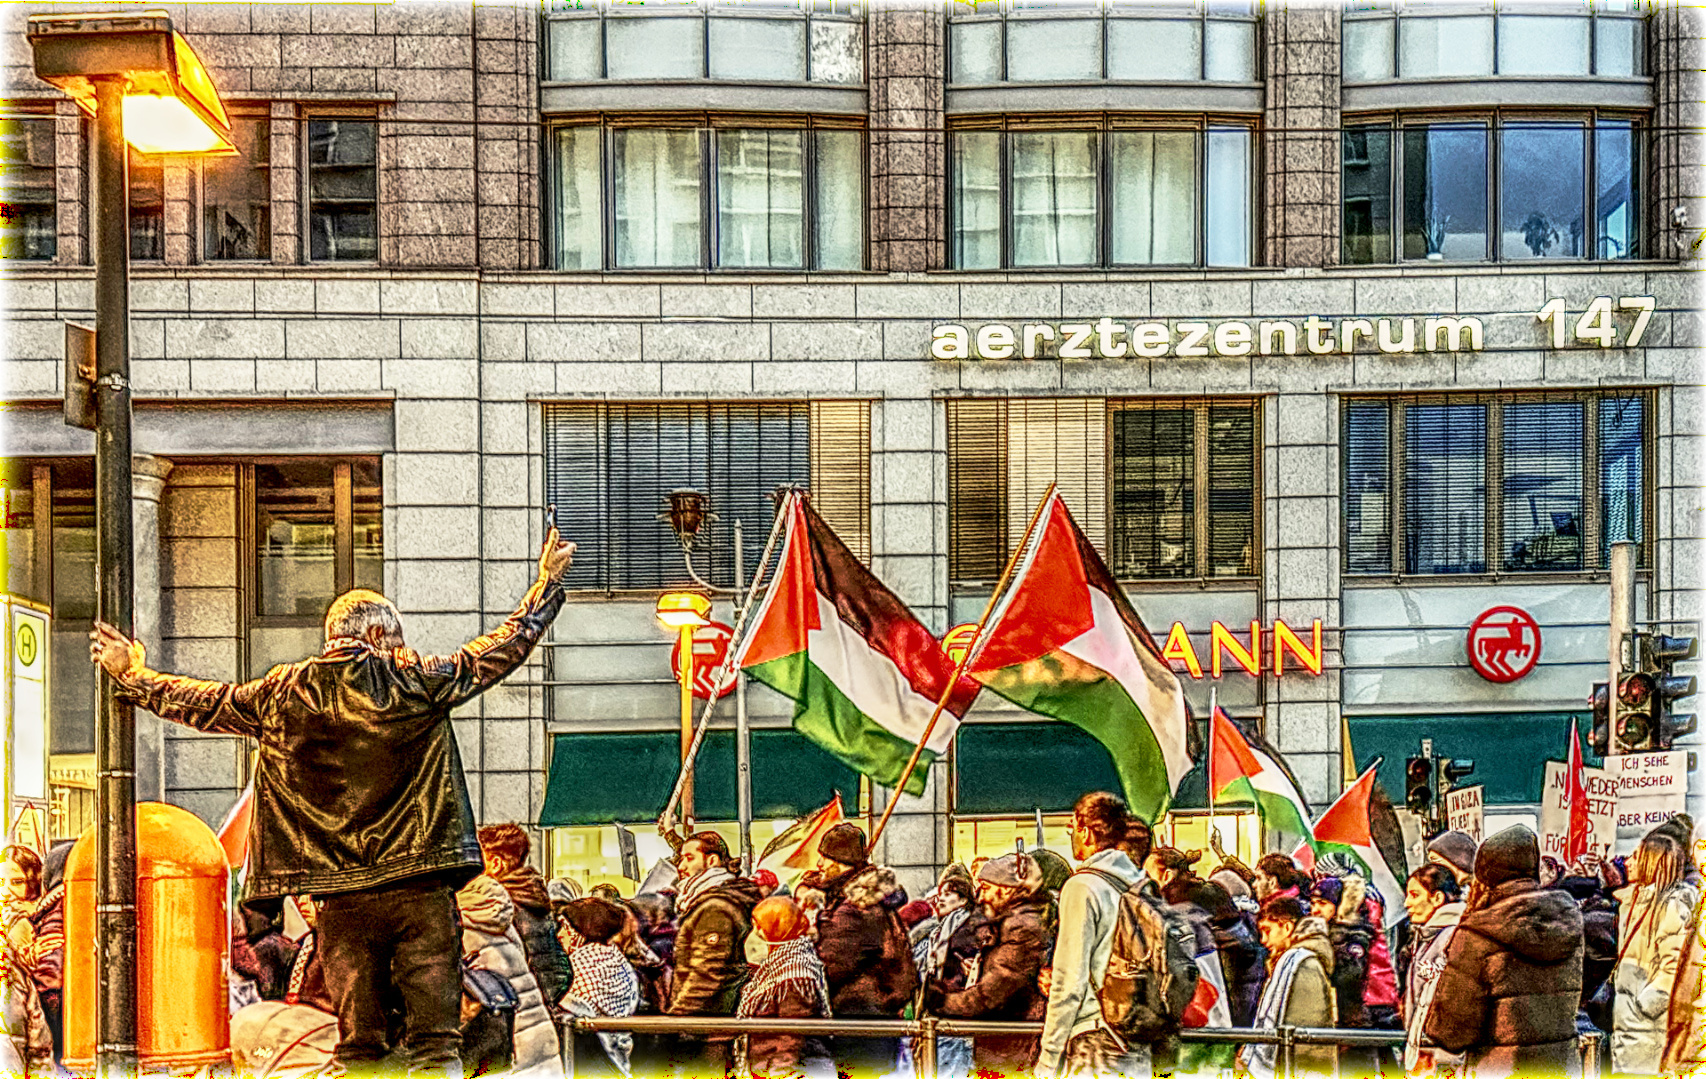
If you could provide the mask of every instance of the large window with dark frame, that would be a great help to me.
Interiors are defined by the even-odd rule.
[[[1414,261],[1620,260],[1640,257],[1643,130],[1638,118],[1613,112],[1549,115],[1501,114],[1476,118],[1405,118],[1346,124],[1342,136],[1343,259],[1347,263]]]
[[[1082,128],[1057,120],[1015,116],[963,123],[949,133],[951,262],[956,269],[1165,265],[1249,266],[1253,241],[1253,133],[1250,127],[1204,122],[1112,117]]]
[[[206,158],[202,163],[202,257],[204,261],[249,260],[263,261],[271,258],[271,120],[266,116],[232,115],[231,126],[238,154],[234,156]]]
[[[1343,80],[1348,84],[1389,81],[1475,77],[1638,78],[1645,74],[1645,5],[1635,0],[1451,0],[1355,0],[1343,18]]]
[[[1260,415],[1255,401],[1222,398],[1198,399],[1012,399],[951,400],[948,404],[950,579],[956,582],[994,581],[1024,533],[1030,514],[1051,483],[1059,489],[1076,520],[1122,580],[1159,580],[1249,578],[1259,572],[1257,435]]]
[[[0,115],[0,185],[5,191],[5,214],[0,219],[0,259],[51,260],[57,255],[56,121],[52,116]]]
[[[696,126],[641,127],[576,124],[555,128],[556,265],[565,270],[637,269],[856,270],[864,266],[864,132],[841,122],[800,120],[788,126],[727,126],[706,118]]]
[[[1640,564],[1647,564],[1649,448],[1649,396],[1640,392],[1538,392],[1529,394],[1416,396],[1349,399],[1343,404],[1345,570],[1350,574],[1415,575],[1596,571],[1607,568],[1611,543],[1628,540],[1641,544]]]
[[[313,261],[372,261],[378,259],[378,122],[372,118],[327,116],[307,120],[307,170],[308,260]]]
[[[816,509],[861,559],[870,556],[869,482],[870,422],[868,402],[823,400],[754,402],[599,402],[547,404],[544,411],[546,501],[556,507],[559,519],[576,521],[577,554],[566,583],[572,589],[607,591],[693,586],[678,542],[662,514],[672,490],[689,487],[705,494],[716,519],[707,523],[694,550],[694,569],[719,587],[733,584],[733,525],[739,519],[744,529],[745,580],[752,580],[774,517],[774,492],[783,485],[806,486]]]
[[[1170,82],[1254,82],[1257,76],[1255,9],[1250,0],[960,0],[952,5],[949,28],[949,81],[951,85],[1101,81],[1135,83]]]

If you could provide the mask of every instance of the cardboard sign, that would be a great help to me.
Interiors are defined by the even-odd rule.
[[[1469,835],[1478,845],[1484,837],[1484,805],[1482,784],[1452,789],[1446,793],[1445,802],[1448,828]]]
[[[1615,779],[1618,788],[1616,845],[1618,853],[1630,853],[1649,830],[1685,809],[1687,790],[1687,750],[1610,756],[1607,760],[1607,770]]]
[[[638,882],[641,878],[636,839],[633,832],[618,822],[615,826],[622,875],[628,879]]]
[[[1539,836],[1542,855],[1552,857],[1569,867],[1567,856],[1570,810],[1566,763],[1550,760],[1546,766],[1541,802]],[[1618,802],[1613,776],[1605,769],[1583,768],[1588,803],[1588,814],[1591,833],[1589,850],[1603,858],[1609,857],[1616,841]]]

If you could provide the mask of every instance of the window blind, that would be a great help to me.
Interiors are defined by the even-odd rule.
[[[1505,570],[1580,571],[1583,567],[1585,524],[1583,517],[1584,439],[1584,404],[1580,401],[1538,401],[1504,404],[1501,417],[1502,467],[1502,562]]]
[[[1487,406],[1479,404],[1417,404],[1406,408],[1403,460],[1405,535],[1404,569],[1408,573],[1478,573],[1486,571],[1485,541]]]
[[[1392,572],[1390,464],[1390,408],[1386,402],[1360,401],[1346,403],[1344,408],[1345,442],[1344,480],[1345,562],[1348,573],[1388,573]]]
[[[1181,578],[1195,576],[1197,559],[1196,515],[1196,410],[1162,402],[1126,402],[1114,411],[1113,498],[1117,522],[1112,567],[1121,578]]]

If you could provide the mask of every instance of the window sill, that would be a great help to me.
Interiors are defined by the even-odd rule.
[[[1341,106],[1342,113],[1382,110],[1409,110],[1475,107],[1537,107],[1552,108],[1593,107],[1651,109],[1655,104],[1652,78],[1479,76],[1463,78],[1410,79],[1363,83],[1347,83],[1342,87]]]
[[[1589,571],[1550,571],[1461,574],[1362,574],[1346,573],[1342,574],[1344,587],[1420,587],[1424,588],[1497,585],[1512,586],[1529,585],[1538,586],[1568,584],[1605,584],[1611,578],[1608,570]],[[1637,580],[1650,580],[1651,569],[1637,569]]]
[[[1263,107],[1262,83],[1214,83],[1196,82],[1118,83],[1100,80],[1088,83],[1006,83],[977,86],[950,86],[945,93],[945,111],[949,116],[994,113],[1076,113],[1089,112],[1240,113],[1259,114]]]
[[[859,116],[862,120],[868,113],[865,86],[815,83],[753,83],[700,80],[641,82],[602,81],[585,83],[546,83],[541,86],[541,111],[546,115],[594,111],[628,113],[659,111],[706,111]]]

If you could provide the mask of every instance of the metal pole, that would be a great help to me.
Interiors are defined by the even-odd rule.
[[[753,873],[751,755],[745,672],[736,670],[737,802],[740,858],[743,876]],[[743,608],[748,600],[744,590],[743,532],[742,523],[738,518],[733,525],[735,603]]]
[[[916,1058],[918,1074],[924,1079],[935,1079],[938,1069],[938,1021],[935,1016],[927,1015],[920,1020],[921,1030],[916,1042],[917,1046]]]
[[[1610,606],[1609,657],[1609,691],[1611,696],[1613,714],[1621,674],[1626,670],[1634,670],[1637,666],[1634,656],[1624,657],[1625,643],[1634,629],[1635,609],[1635,557],[1637,546],[1634,542],[1625,540],[1614,543],[1610,546]],[[1629,661],[1627,669],[1624,664],[1626,657]]]
[[[129,380],[128,179],[122,104],[125,80],[105,78],[95,80],[94,205],[91,224],[95,257],[96,375],[95,514],[96,526],[97,617],[127,635],[133,632],[132,412]],[[100,671],[96,724],[97,781],[95,794],[96,864],[97,1029],[96,1072],[101,1077],[137,1074],[136,999],[137,947],[135,790],[135,720],[133,706],[119,698],[115,681]]]
[[[694,809],[693,802],[693,777],[686,769],[694,738],[693,711],[694,625],[680,626],[678,641],[680,676],[680,751],[685,776],[680,803],[682,821],[685,829],[691,834]]]

